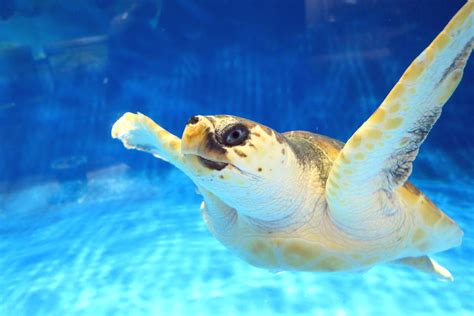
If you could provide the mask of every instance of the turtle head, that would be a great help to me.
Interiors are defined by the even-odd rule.
[[[170,133],[142,114],[126,113],[113,124],[112,137],[120,139],[126,148],[136,149],[150,153],[173,164],[191,178],[202,191],[205,200],[208,193],[239,213],[258,220],[275,222],[281,220],[282,225],[288,225],[289,214],[295,214],[308,199],[306,179],[313,178],[311,174],[308,175],[300,163],[301,159],[297,159],[295,144],[288,139],[266,126],[244,119],[232,116],[195,116],[189,119],[181,139]]]
[[[222,115],[215,116],[194,116],[189,119],[182,137],[181,148],[186,167],[186,172],[198,186],[208,190],[228,205],[241,213],[262,220],[274,220],[281,216],[270,204],[285,195],[285,184],[292,184],[290,177],[295,176],[294,163],[295,157],[289,145],[284,137],[270,128],[248,120],[232,116]]]

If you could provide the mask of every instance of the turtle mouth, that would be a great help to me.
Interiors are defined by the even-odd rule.
[[[251,173],[245,171],[241,169],[233,164],[220,161],[211,160],[203,157],[199,155],[192,155],[198,158],[199,163],[210,170],[221,171],[224,169],[228,170],[232,172],[237,172],[245,176],[255,178],[259,178],[259,177]]]
[[[220,162],[207,159],[200,156],[198,156],[198,158],[201,164],[207,168],[219,171],[223,169],[228,166],[228,163]]]

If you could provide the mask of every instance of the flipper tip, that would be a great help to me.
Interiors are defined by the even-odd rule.
[[[434,260],[430,258],[433,268],[433,269],[440,278],[446,281],[454,282],[454,279],[451,273],[445,268],[439,264]]]

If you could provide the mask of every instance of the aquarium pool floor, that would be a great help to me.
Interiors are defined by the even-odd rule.
[[[412,315],[416,314],[445,315],[467,315],[474,310],[474,227],[473,186],[455,186],[451,183],[415,182],[443,209],[459,223],[465,232],[464,242],[461,248],[434,256],[438,261],[449,268],[455,277],[455,283],[439,281],[428,275],[398,266],[381,266],[364,273],[325,274],[307,273],[272,273],[252,267],[231,254],[208,233],[199,215],[200,199],[189,180],[177,172],[171,172],[161,177],[150,178],[131,174],[124,168],[118,167],[90,174],[81,181],[49,182],[28,185],[0,195],[0,315],[10,316],[55,315]]]

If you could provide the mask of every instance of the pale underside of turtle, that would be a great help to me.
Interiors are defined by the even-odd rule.
[[[379,107],[345,144],[323,136],[305,132],[291,132],[280,134],[263,125],[229,115],[195,116],[189,120],[181,139],[168,132],[142,114],[125,113],[112,127],[112,136],[121,140],[126,147],[148,152],[173,164],[191,178],[204,198],[201,210],[207,226],[217,239],[240,257],[253,265],[276,271],[288,270],[311,271],[352,271],[365,270],[377,264],[392,262],[404,264],[453,280],[451,274],[428,256],[460,245],[463,234],[458,225],[441,211],[422,193],[407,181],[420,146],[440,115],[443,106],[461,81],[464,68],[474,45],[474,0],[469,0],[435,39],[412,63]]]

